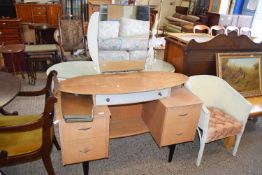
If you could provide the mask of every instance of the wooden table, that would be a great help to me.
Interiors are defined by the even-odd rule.
[[[158,145],[159,146],[170,146],[169,162],[171,161],[175,149],[175,145],[181,143],[194,140],[202,102],[197,97],[181,86],[187,79],[186,75],[169,72],[158,72],[154,71],[150,72],[139,72],[112,74],[85,75],[60,81],[59,86],[60,94],[58,102],[56,106],[56,117],[59,121],[59,130],[63,165],[82,162],[85,174],[88,174],[88,161],[105,158],[108,158],[108,149],[109,139],[124,137],[150,132]],[[66,123],[63,116],[66,115],[80,115],[92,114],[93,118],[93,122]]]
[[[6,45],[0,48],[1,49],[0,52],[2,52],[4,59],[5,67],[7,68],[8,72],[11,72],[15,74],[19,73],[23,74],[22,75],[24,79],[24,72],[27,72],[26,61],[25,62],[24,51],[25,47],[24,44],[9,44],[11,45]]]
[[[52,60],[53,63],[57,63],[58,62],[57,57],[57,53],[58,49],[56,45],[57,44],[41,44],[39,45],[25,45],[25,52],[27,57],[27,61],[29,66],[29,70],[30,78],[31,78],[29,83],[31,84],[35,84],[36,78],[36,66],[37,62],[43,61]]]
[[[0,72],[0,113],[2,113],[4,115],[17,115],[18,113],[16,112],[10,113],[4,110],[3,107],[8,104],[8,103],[14,99],[20,90],[21,86],[21,84],[18,78],[17,78],[11,74],[3,72]]]

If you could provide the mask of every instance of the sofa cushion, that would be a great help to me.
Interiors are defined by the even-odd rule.
[[[130,51],[135,50],[147,50],[149,42],[149,39],[142,37],[120,37],[121,41],[120,51],[121,50],[126,50]]]
[[[100,21],[99,24],[99,34],[98,38],[101,39],[117,38],[119,34],[119,21]]]
[[[127,18],[121,18],[120,23],[120,25],[119,36],[123,37],[136,36],[149,36],[149,21],[144,21],[138,20]]]
[[[98,42],[99,51],[100,50],[120,50],[121,45],[122,41],[120,38],[112,38],[110,39],[102,39],[104,40],[100,39]]]
[[[220,139],[225,138],[229,136],[237,135],[241,131],[243,124],[235,119],[235,118],[221,110],[217,108],[211,107],[207,108],[210,112],[210,117],[208,129],[208,142],[209,142]]]
[[[129,59],[132,60],[146,60],[147,56],[147,50],[138,50],[134,51],[130,51],[129,54]]]
[[[126,51],[99,51],[98,56],[99,54],[99,61],[114,61],[125,60],[129,60],[129,53]]]

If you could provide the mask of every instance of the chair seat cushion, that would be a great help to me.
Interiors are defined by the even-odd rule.
[[[24,154],[38,150],[41,147],[42,143],[42,129],[38,129],[36,130],[28,131],[24,132],[0,133],[0,151],[4,150],[8,152],[8,156],[15,156]],[[0,127],[3,126],[12,126],[19,125],[38,120],[41,116],[42,115],[29,115],[27,116],[0,116]]]
[[[209,107],[210,115],[210,117],[208,129],[208,142],[209,142],[220,139],[230,136],[236,135],[241,131],[243,124],[235,119],[235,118],[221,110],[217,108],[211,107]]]

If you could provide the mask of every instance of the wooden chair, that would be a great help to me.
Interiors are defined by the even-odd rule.
[[[86,40],[85,33],[84,22],[84,18],[79,16],[60,16],[59,19],[59,28],[58,26],[59,33],[57,37],[59,41],[58,43],[59,43],[62,59],[64,61],[84,61],[91,60],[87,52]],[[74,54],[74,52],[79,51],[79,50],[83,50],[81,54]]]
[[[52,112],[54,107],[54,103],[58,100],[52,96],[47,98],[43,114],[39,115],[13,116],[1,116],[0,119],[0,167],[7,166],[33,161],[37,159],[42,158],[45,167],[49,175],[55,175],[50,156],[51,153],[52,143],[54,137],[53,118]]]
[[[54,80],[57,74],[58,73],[54,70],[50,72],[47,78],[46,86],[42,89],[38,91],[20,91],[18,94],[18,96],[23,96],[27,97],[34,96],[38,96],[45,95],[45,100],[46,102],[47,98],[53,94],[52,86],[52,82],[55,82],[52,80]],[[55,145],[57,149],[57,150],[61,150],[60,145],[59,145],[57,140],[55,136],[54,135],[54,140],[53,140]],[[52,111],[52,115],[54,116],[54,111]]]
[[[205,31],[208,35],[210,32],[210,28],[208,26],[204,25],[195,25],[193,29],[193,33],[197,33],[197,30],[201,31]]]
[[[248,118],[252,107],[250,103],[240,94],[230,86],[227,82],[220,78],[215,76],[207,75],[199,75],[195,76],[191,76],[187,82],[185,83],[185,87],[201,99],[205,103],[203,104],[200,119],[198,125],[198,132],[200,140],[200,147],[196,164],[198,166],[200,165],[206,143],[209,143],[217,140],[226,138],[232,136],[236,136],[236,140],[235,145],[233,151],[233,156],[235,156]]]
[[[225,32],[225,27],[217,25],[215,25],[211,27],[210,30],[210,35],[215,36],[213,35],[224,34]],[[213,32],[214,31],[216,32]]]
[[[225,32],[226,36],[227,35],[231,32],[233,31],[237,32],[237,35],[239,35],[239,28],[235,26],[227,26]]]

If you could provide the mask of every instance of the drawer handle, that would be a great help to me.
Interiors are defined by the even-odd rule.
[[[91,150],[87,148],[83,150],[80,150],[81,153],[87,153]]]
[[[187,116],[189,114],[187,113],[183,114],[179,114],[179,116]]]
[[[6,25],[5,21],[3,24],[2,22],[2,25]]]
[[[162,93],[160,92],[157,94],[160,96],[162,96]]]
[[[182,132],[180,133],[176,133],[176,136],[180,136],[184,134]]]
[[[110,98],[106,98],[106,102],[110,102]]]
[[[77,130],[84,131],[89,130],[93,127],[89,127],[87,128],[81,128]]]

